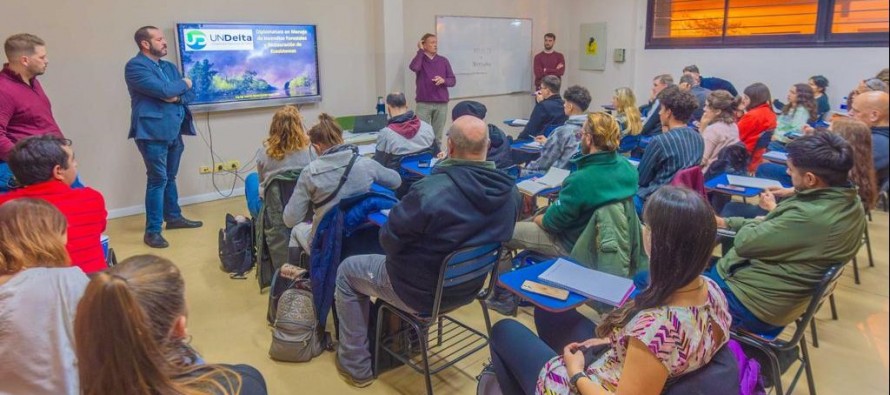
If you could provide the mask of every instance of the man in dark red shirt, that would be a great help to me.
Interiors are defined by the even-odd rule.
[[[106,268],[106,263],[100,240],[101,234],[105,230],[107,213],[103,196],[97,191],[88,187],[74,189],[70,187],[77,175],[77,165],[70,141],[54,135],[30,136],[18,142],[9,155],[9,166],[22,187],[8,193],[0,194],[0,205],[10,200],[22,197],[41,198],[54,205],[66,218],[68,222],[66,247],[71,259],[72,265],[80,267],[87,274],[97,272]]]
[[[0,72],[0,192],[7,191],[11,174],[7,164],[8,156],[16,142],[26,137],[34,135],[51,134],[63,137],[60,129],[53,117],[49,100],[36,77],[45,73],[48,63],[45,41],[36,36],[24,33],[11,36],[5,41],[4,48],[8,61]]]
[[[553,50],[556,38],[555,34],[551,33],[547,33],[544,37],[544,50],[535,55],[533,64],[535,77],[534,86],[536,90],[540,87],[541,79],[547,75],[553,75],[562,78],[565,70],[565,60],[563,54]]]

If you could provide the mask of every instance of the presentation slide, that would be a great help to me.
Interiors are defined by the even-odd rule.
[[[194,109],[205,109],[210,110],[267,106],[288,103],[320,101],[321,93],[319,82],[316,27],[312,25],[180,23],[177,27],[179,58],[184,75],[192,79],[196,100],[190,105]]]

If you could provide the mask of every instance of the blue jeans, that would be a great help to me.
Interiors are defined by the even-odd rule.
[[[0,192],[7,192],[11,189],[8,184],[12,181],[13,175],[7,163],[0,160]]]
[[[787,166],[774,163],[767,162],[762,164],[757,168],[755,173],[756,177],[776,180],[782,183],[783,185],[788,186],[792,185],[791,176],[787,172]]]
[[[249,212],[253,218],[257,218],[262,207],[263,203],[262,198],[259,193],[259,188],[260,184],[258,175],[256,172],[252,172],[244,179],[245,191],[245,196]]]
[[[539,338],[529,329],[517,321],[510,319],[498,321],[492,328],[489,347],[492,361],[498,383],[504,394],[522,394],[531,395],[535,393],[538,375],[545,364],[557,354],[552,348]]]
[[[182,218],[181,210],[178,201],[178,193],[176,185],[176,177],[180,164],[180,160],[184,149],[183,138],[179,136],[172,140],[136,140],[137,147],[142,155],[146,167],[147,185],[145,197],[146,217],[146,233],[160,233],[163,221],[168,221]]]
[[[550,312],[536,307],[534,311],[534,319],[537,333],[541,340],[557,353],[562,354],[564,346],[574,342],[582,342],[595,337],[596,326],[594,322],[581,314],[575,309],[559,313]]]

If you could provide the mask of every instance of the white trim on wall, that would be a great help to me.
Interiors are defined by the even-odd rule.
[[[219,193],[215,192],[185,197],[179,199],[179,204],[183,206],[202,203],[224,199],[230,197],[243,196],[244,194],[245,188],[241,187],[233,190],[230,196],[223,196]],[[108,219],[112,219],[146,213],[144,205],[136,205],[138,206],[133,206],[109,210],[108,213]]]

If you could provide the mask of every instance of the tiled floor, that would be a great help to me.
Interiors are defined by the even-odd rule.
[[[246,363],[256,367],[264,374],[271,394],[423,394],[425,385],[422,376],[404,367],[385,374],[371,386],[363,389],[351,388],[340,379],[334,367],[333,353],[325,353],[308,363],[296,364],[274,362],[267,356],[272,334],[265,320],[267,294],[260,294],[252,272],[248,280],[232,280],[218,269],[217,244],[218,229],[223,226],[225,213],[247,213],[242,197],[184,207],[185,216],[206,222],[202,229],[166,231],[165,236],[172,246],[164,250],[152,250],[141,244],[144,216],[134,216],[110,221],[108,232],[113,246],[120,258],[143,253],[156,253],[171,259],[182,269],[186,282],[189,311],[189,329],[197,349],[211,362]],[[876,267],[869,268],[864,248],[859,255],[862,285],[854,285],[852,267],[848,267],[838,287],[836,294],[840,319],[832,322],[827,308],[817,316],[820,347],[811,351],[819,394],[840,394],[849,395],[888,394],[888,369],[890,365],[890,350],[888,324],[890,305],[888,285],[888,214],[879,212],[870,224]],[[481,351],[457,366],[446,370],[433,379],[436,394],[475,394],[476,377],[488,357],[487,351]],[[485,328],[478,304],[460,310],[454,315],[478,328]],[[532,328],[533,322],[529,311],[521,311],[518,319]],[[794,394],[807,394],[806,385],[803,381]],[[495,320],[503,318],[496,313],[491,314]],[[792,379],[786,374],[785,385]]]

